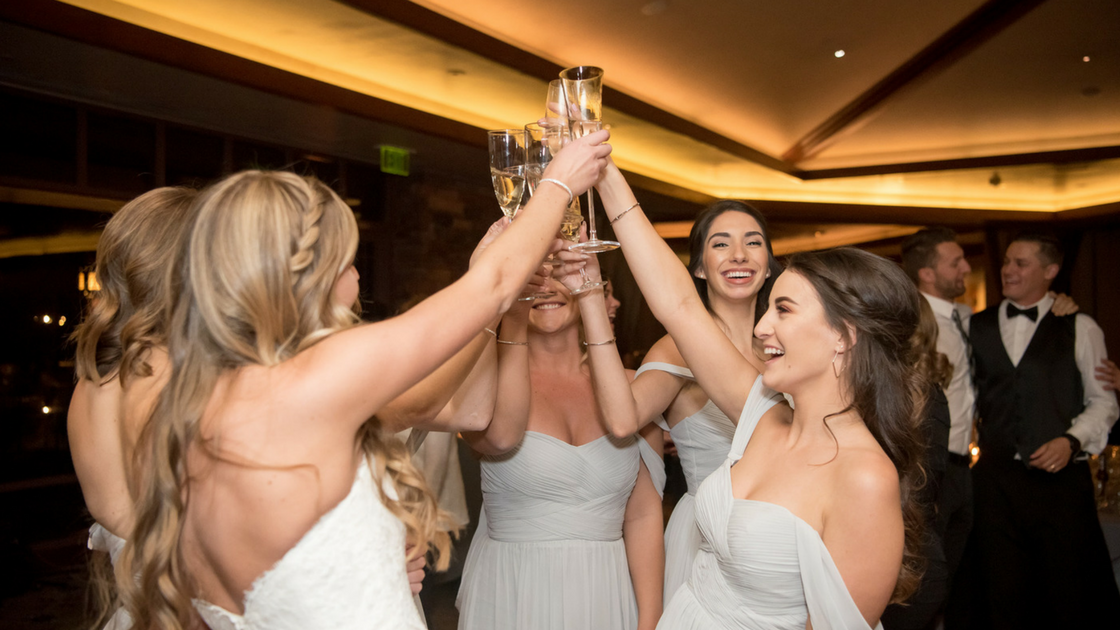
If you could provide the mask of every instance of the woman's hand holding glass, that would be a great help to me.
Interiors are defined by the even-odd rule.
[[[553,158],[544,172],[534,199],[547,187],[556,187],[566,194],[570,191],[573,198],[584,193],[596,184],[611,152],[611,147],[607,142],[611,133],[607,130],[601,130],[578,139],[570,141]],[[567,186],[567,190],[557,184],[546,181],[550,179],[556,180]]]
[[[574,295],[602,286],[601,273],[598,261],[596,256],[568,250],[567,246],[571,244],[566,240],[558,240],[557,245],[563,245],[555,255],[559,263],[553,266],[552,275]],[[581,224],[578,230],[578,242],[587,242],[587,233],[586,224]]]

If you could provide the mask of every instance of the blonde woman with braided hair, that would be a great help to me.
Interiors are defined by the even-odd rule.
[[[137,490],[136,523],[118,565],[117,584],[138,627],[182,629],[192,624],[192,601],[210,628],[422,628],[405,576],[405,535],[422,551],[447,548],[436,504],[399,443],[383,437],[377,422],[367,420],[459,350],[512,303],[547,253],[571,195],[583,193],[596,181],[610,151],[605,131],[569,144],[551,163],[532,201],[461,279],[399,317],[359,327],[351,307],[358,295],[357,274],[351,264],[357,248],[357,227],[350,209],[323,184],[287,173],[250,171],[228,177],[201,194],[191,239],[178,264],[182,294],[172,319],[169,343],[172,371],[139,444],[142,462],[132,483]]]

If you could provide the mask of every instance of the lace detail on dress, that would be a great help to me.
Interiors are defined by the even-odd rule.
[[[244,615],[238,615],[203,601],[195,600],[196,609],[212,630],[298,630],[315,628],[351,630],[372,630],[423,629],[408,583],[405,559],[404,526],[382,503],[369,465],[361,465],[351,491],[340,503],[327,513],[270,569],[256,579],[244,599]],[[386,479],[381,486],[390,497],[397,496],[390,481]]]

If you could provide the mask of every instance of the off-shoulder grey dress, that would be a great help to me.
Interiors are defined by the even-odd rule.
[[[810,616],[815,630],[844,629],[868,630],[868,625],[855,604],[818,532],[785,508],[771,503],[734,498],[729,468],[740,459],[762,414],[783,400],[781,395],[763,386],[760,376],[753,384],[737,428],[730,453],[721,466],[702,483],[696,495],[696,521],[703,540],[688,580],[672,597],[657,627],[663,630],[803,630]]]

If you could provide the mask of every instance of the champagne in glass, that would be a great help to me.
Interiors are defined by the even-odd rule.
[[[522,128],[488,131],[488,141],[492,182],[498,202],[504,214],[512,220],[520,205],[525,182],[526,148],[525,132]]]
[[[578,198],[573,201],[563,216],[560,228],[560,234],[563,239],[573,243],[573,246],[569,246],[569,250],[579,243],[581,227],[583,220]],[[584,283],[579,287],[569,292],[574,295],[605,285],[603,282],[593,282],[587,276],[585,270],[581,268],[579,273]]]
[[[571,134],[573,138],[579,138],[602,129],[602,87],[603,69],[591,66],[581,66],[563,70],[560,75],[565,94]],[[587,241],[570,246],[568,250],[589,253],[597,253],[613,250],[621,247],[617,241],[598,240],[595,225],[595,211],[593,190],[588,189],[588,210],[589,237]]]
[[[499,170],[491,166],[491,177],[496,197],[504,215],[512,220],[520,205],[524,190],[525,182],[524,166],[518,166]]]

